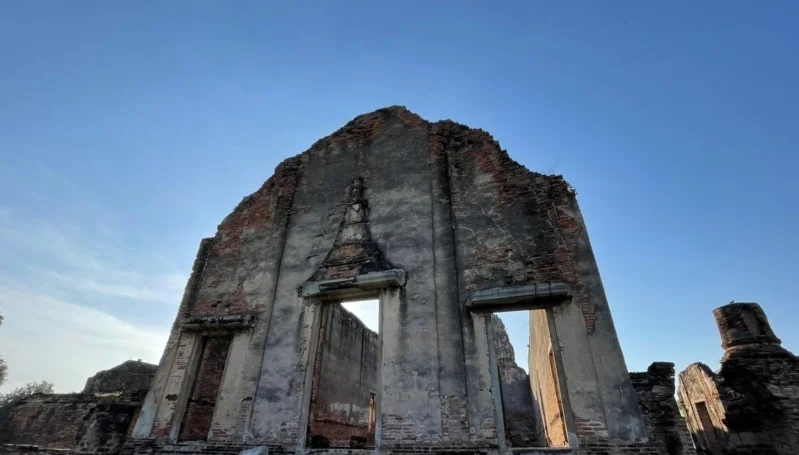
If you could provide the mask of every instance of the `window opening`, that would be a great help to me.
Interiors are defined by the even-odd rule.
[[[324,303],[321,310],[322,319],[316,352],[309,418],[308,443],[311,448],[374,448],[375,435],[379,362],[379,302],[375,299],[337,303]]]

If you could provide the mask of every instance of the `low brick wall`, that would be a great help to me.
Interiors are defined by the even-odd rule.
[[[0,444],[12,445],[17,452],[24,450],[32,452],[55,449],[70,450],[74,453],[113,453],[118,451],[124,441],[134,415],[139,406],[138,396],[130,397],[111,396],[101,397],[91,394],[38,394],[18,401],[14,404],[9,416],[0,427]]]
[[[687,424],[680,414],[675,397],[675,371],[673,363],[665,362],[655,362],[648,368],[647,372],[638,372],[630,373],[631,381],[636,392],[638,401],[651,443],[656,444],[663,455],[695,455],[695,451],[688,432]]]

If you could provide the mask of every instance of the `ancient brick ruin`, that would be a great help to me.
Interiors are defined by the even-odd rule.
[[[222,221],[215,236],[202,241],[161,361],[122,452],[126,455],[275,453],[402,454],[422,453],[503,455],[536,453],[691,455],[695,452],[675,402],[674,364],[654,363],[646,373],[628,373],[575,192],[561,177],[533,173],[512,160],[487,133],[448,121],[430,123],[399,106],[360,116],[298,156],[285,160],[259,190],[247,197]],[[528,372],[518,365],[499,313],[522,310],[529,321]],[[350,301],[371,299],[378,316],[377,327],[369,327],[344,306]]]
[[[398,106],[358,117],[305,152],[282,163],[260,189],[244,199],[222,223],[214,237],[203,240],[161,363],[126,449],[135,453],[238,451],[254,447],[293,453],[345,449],[405,453],[428,452],[533,452],[547,448],[573,453],[659,453],[661,445],[649,435],[621,350],[574,191],[561,177],[533,173],[510,159],[489,134],[448,121],[430,123]],[[531,325],[530,376],[516,367],[502,342],[507,337],[493,315],[509,310],[529,310]],[[369,330],[341,307],[341,302],[371,298],[379,308],[379,330]]]
[[[675,369],[673,363],[665,362],[656,362],[650,365],[646,372],[634,372],[630,374],[648,433],[651,439],[658,447],[660,454],[695,454],[694,446],[685,421],[678,409],[678,405],[675,399]]]
[[[680,374],[679,397],[698,452],[715,455],[786,455],[799,453],[799,359],[781,346],[781,342],[774,333],[763,310],[757,303],[734,303],[713,310],[721,335],[724,352],[720,369],[714,373],[708,366],[701,363],[692,364]]]
[[[48,452],[69,451],[76,453],[118,453],[130,432],[156,369],[155,365],[137,361],[128,361],[109,370],[102,371],[87,380],[84,390],[80,393],[60,394],[38,394],[18,400],[7,409],[0,410],[0,453]]]

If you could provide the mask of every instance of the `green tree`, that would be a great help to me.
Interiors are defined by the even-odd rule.
[[[6,363],[2,357],[1,355],[0,358],[0,386],[1,386],[6,382],[8,368]],[[1,327],[3,321],[3,317],[1,313],[0,315],[0,325]]]
[[[54,393],[53,383],[46,381],[28,383],[5,394],[0,394],[0,409],[4,408],[15,401],[37,393]],[[4,360],[0,356],[0,386],[6,381],[8,368]],[[2,313],[0,316],[0,325],[2,325],[3,319]]]
[[[53,383],[46,381],[41,381],[39,382],[34,382],[28,383],[11,391],[11,392],[4,394],[0,394],[0,407],[3,407],[17,400],[22,399],[35,394],[40,393],[50,394],[54,393]]]

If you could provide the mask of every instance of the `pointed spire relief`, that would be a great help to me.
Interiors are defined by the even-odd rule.
[[[312,276],[311,281],[319,281],[342,278],[348,278],[373,272],[391,270],[392,266],[383,257],[382,253],[372,239],[369,224],[369,217],[368,202],[364,196],[364,181],[362,177],[356,177],[348,187],[345,196],[345,214],[333,246],[317,272]]]

